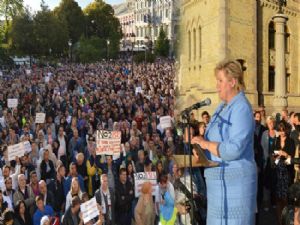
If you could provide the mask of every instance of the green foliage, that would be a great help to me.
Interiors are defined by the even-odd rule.
[[[133,58],[136,63],[141,63],[145,62],[145,52],[141,52],[137,53],[135,56],[134,54],[134,58]],[[146,60],[148,63],[152,63],[154,62],[156,57],[155,56],[155,55],[149,52],[146,52]]]
[[[76,1],[72,0],[61,0],[60,5],[54,9],[54,13],[61,21],[65,21],[67,25],[67,29],[69,38],[71,39],[73,43],[76,43],[85,32],[85,17],[83,13],[81,8]]]
[[[87,26],[87,33],[88,37],[95,36],[99,37],[101,39],[106,40],[110,40],[110,44],[109,48],[110,56],[113,57],[118,53],[120,40],[122,37],[122,31],[120,23],[118,19],[114,15],[114,11],[111,5],[107,4],[101,0],[96,0],[88,5],[84,10],[86,16]]]
[[[13,61],[9,56],[7,49],[0,47],[0,65],[13,65]]]
[[[166,57],[168,57],[170,48],[170,44],[168,39],[167,38],[166,34],[162,27],[161,26],[159,33],[159,34],[155,47],[155,54],[159,56]]]
[[[68,35],[67,34],[66,24],[62,21],[61,21],[49,10],[47,6],[42,5],[42,10],[37,12],[33,17],[27,9],[22,15],[17,17],[13,20],[11,29],[10,33],[11,45],[11,49],[13,53],[20,55],[39,56],[39,57],[49,55],[49,50],[51,49],[53,55],[57,55],[63,53],[67,48]]]
[[[24,8],[23,5],[23,0],[1,0],[0,3],[0,19],[2,16],[5,20],[5,27],[8,28],[10,19],[11,20],[14,19],[14,18],[22,13]],[[5,29],[4,36],[4,42],[7,42],[8,40],[8,33],[7,29]]]
[[[75,53],[77,56],[80,62],[85,63],[95,62],[106,58],[107,53],[106,48],[106,40],[101,39],[98,37],[94,36],[89,39],[82,38],[79,43],[76,49],[75,48]]]
[[[63,53],[66,48],[67,50],[68,35],[67,31],[67,27],[65,23],[54,16],[53,12],[51,12],[48,8],[44,8],[36,14],[34,18],[34,29],[36,37],[36,46],[38,50],[38,55],[42,56],[49,54],[49,50],[51,47],[53,55]]]

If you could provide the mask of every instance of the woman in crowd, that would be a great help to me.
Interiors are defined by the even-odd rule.
[[[16,205],[14,210],[15,212],[14,225],[32,225],[32,219],[27,209],[24,201],[22,200],[20,201],[18,201],[17,205]]]
[[[65,211],[67,211],[67,210],[70,206],[72,202],[72,198],[76,196],[78,196],[80,199],[81,201],[82,197],[82,192],[80,188],[79,182],[77,177],[74,177],[73,179],[72,177],[71,188],[67,195],[66,200],[66,204]]]
[[[126,166],[128,181],[132,183],[133,187],[134,185],[134,173],[135,173],[132,162],[128,162],[126,165]]]
[[[135,209],[135,219],[136,225],[152,225],[154,224],[155,216],[155,210],[153,201],[152,196],[152,185],[150,182],[146,182],[142,185],[141,190],[141,194],[139,198],[138,202]]]
[[[275,148],[275,143],[277,130],[276,132],[275,128],[275,124],[276,122],[274,117],[271,116],[267,117],[266,122],[268,130],[264,131],[262,135],[261,141],[261,145],[263,149],[263,166],[264,170],[263,173],[264,181],[263,202],[265,210],[268,211],[271,202],[270,202],[272,194],[270,191],[274,184],[276,171],[274,169],[274,161],[272,160]]]
[[[278,129],[279,137],[276,139],[275,150],[276,148],[274,160],[276,171],[276,181],[275,190],[276,206],[278,221],[280,221],[283,208],[287,206],[288,192],[288,186],[292,183],[294,176],[294,171],[293,167],[290,162],[291,158],[294,158],[295,152],[295,146],[293,140],[289,136],[289,127],[287,123],[282,120],[278,125]]]

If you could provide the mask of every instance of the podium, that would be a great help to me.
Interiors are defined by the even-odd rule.
[[[200,147],[199,145],[193,145],[193,147],[197,152],[198,159],[194,156],[192,156],[192,167],[215,167],[219,166],[219,162],[208,160],[204,153],[204,152]],[[187,155],[175,155],[173,156],[176,163],[179,168],[186,167],[190,167],[189,158],[191,156]]]

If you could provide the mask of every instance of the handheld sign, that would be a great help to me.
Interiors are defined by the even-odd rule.
[[[36,116],[35,123],[40,123],[40,124],[45,122],[45,113],[36,113]]]
[[[135,92],[136,96],[137,95],[140,93],[142,93],[142,88],[140,87],[136,87]]]
[[[156,172],[141,172],[139,173],[134,173],[135,187],[135,197],[139,197],[141,193],[141,189],[142,185],[146,182],[150,182],[152,185],[152,195],[155,195],[155,188],[157,185],[157,176]]]
[[[99,130],[101,131],[97,131],[96,138],[96,154],[99,155],[113,155],[119,153],[121,149],[121,132],[119,131],[111,131]]]
[[[168,128],[172,127],[171,121],[171,117],[169,116],[163,116],[165,117],[160,117],[160,125],[162,129]]]
[[[14,98],[15,99],[9,99],[7,100],[7,104],[8,108],[17,108],[18,104],[18,99]]]
[[[80,205],[80,209],[82,213],[82,217],[85,224],[93,219],[98,216],[99,216],[99,211],[97,205],[97,203],[95,197],[90,200]]]
[[[16,157],[20,157],[24,156],[25,152],[24,150],[24,146],[23,143],[18,143],[20,144],[16,144],[14,145],[8,146],[8,159],[9,161],[14,160],[15,160]]]

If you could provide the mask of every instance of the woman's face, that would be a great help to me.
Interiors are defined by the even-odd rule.
[[[128,167],[128,173],[131,173],[133,170],[133,168],[131,164],[129,164]]]
[[[234,94],[235,91],[234,86],[236,82],[234,79],[227,78],[223,70],[219,70],[221,71],[218,71],[216,76],[217,82],[216,86],[220,99],[226,102],[229,102]]]
[[[285,131],[281,130],[277,131],[279,132],[280,137],[286,137],[286,135]]]
[[[270,120],[267,122],[267,125],[269,130],[273,130],[274,128],[274,121]]]
[[[73,192],[78,193],[79,189],[79,185],[77,180],[73,180],[72,182],[72,186]]]
[[[206,127],[204,126],[206,125],[201,125],[199,128],[199,132],[201,136],[204,136]]]
[[[20,205],[20,209],[19,210],[20,214],[24,214],[25,212],[25,207],[24,203],[21,203]]]
[[[157,169],[160,173],[163,169],[163,167],[161,163],[160,163],[158,164],[157,165]]]

